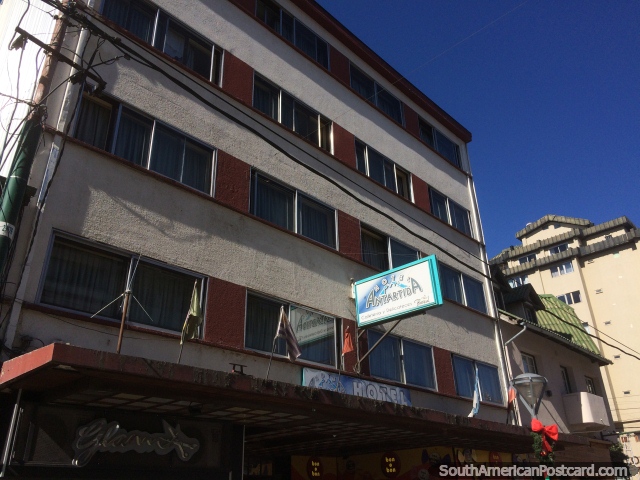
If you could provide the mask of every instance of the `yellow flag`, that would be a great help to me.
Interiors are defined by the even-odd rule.
[[[200,305],[200,294],[198,281],[196,280],[188,313],[183,326],[180,344],[182,345],[186,340],[192,339],[197,336],[198,328],[202,323],[203,320],[202,315],[202,311]]]

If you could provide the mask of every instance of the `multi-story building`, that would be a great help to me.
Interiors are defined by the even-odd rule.
[[[593,338],[588,335],[572,307],[550,294],[538,295],[531,283],[511,287],[498,269],[493,267],[494,290],[502,323],[502,332],[510,379],[525,374],[543,375],[547,382],[539,408],[538,419],[545,424],[557,424],[560,432],[588,435],[596,441],[602,441],[601,432],[611,430],[613,422],[606,395],[600,367],[613,363],[602,356]],[[526,408],[520,408],[520,414],[523,424],[530,423],[531,416]]]
[[[2,335],[5,358],[1,375],[7,440],[3,465],[16,475],[51,478],[54,465],[58,475],[92,476],[125,471],[136,478],[239,478],[244,474],[284,478],[304,464],[309,478],[373,468],[375,478],[470,459],[510,461],[511,454],[531,451],[527,429],[504,424],[506,375],[467,146],[472,135],[313,1],[242,0],[190,2],[131,0],[92,0],[68,3],[31,0],[30,9],[58,11],[49,55],[34,103],[48,107],[43,139],[38,145],[28,183],[37,190],[13,237],[13,260],[4,286]],[[444,305],[405,317],[374,351],[371,347],[393,328],[387,323],[364,330],[356,328],[353,282],[430,255],[436,255]],[[275,340],[281,309],[286,312],[301,344],[301,357],[291,363],[284,340]],[[186,316],[202,320],[193,339],[179,345]],[[598,456],[585,439],[566,435],[562,441]],[[346,330],[358,338],[354,353],[342,349]],[[475,391],[481,403],[476,418],[468,418]],[[2,9],[25,7],[21,2],[8,2]]]
[[[513,287],[529,283],[539,292],[553,295],[574,309],[588,333],[597,336],[603,356],[613,360],[613,364],[604,367],[605,388],[617,430],[634,432],[640,427],[638,412],[640,405],[636,396],[640,394],[640,380],[630,373],[638,360],[634,356],[640,348],[640,336],[635,331],[639,319],[636,298],[640,288],[640,255],[638,251],[640,232],[628,218],[622,217],[596,225],[585,219],[547,215],[515,234],[523,245],[506,248],[490,262],[499,265]]]

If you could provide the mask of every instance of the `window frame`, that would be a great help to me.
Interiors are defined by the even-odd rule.
[[[474,230],[471,218],[471,212],[461,205],[440,192],[433,188],[429,187],[429,197],[431,208],[431,212],[434,216],[452,227],[461,233],[471,238],[474,238]],[[452,212],[455,207],[466,214],[465,218],[466,220],[465,225],[469,230],[459,228],[458,223]],[[434,210],[434,206],[436,202],[439,206],[443,202],[445,208],[444,213],[447,218],[443,218],[440,213]],[[435,200],[442,200],[438,202]]]
[[[167,271],[191,277],[196,281],[200,281],[200,306],[202,314],[202,323],[198,328],[198,339],[203,338],[207,316],[206,312],[208,288],[208,276],[176,266],[167,264],[158,260],[111,246],[96,242],[82,237],[57,230],[54,230],[47,246],[46,257],[40,276],[36,297],[36,303],[40,305],[69,313],[111,322],[115,328],[121,323],[121,312],[117,318],[97,314],[93,315],[87,312],[42,301],[45,285],[54,247],[57,239],[84,249],[95,252],[96,254],[110,256],[114,258],[118,257],[127,262],[123,285],[126,287],[139,264],[147,265]],[[142,328],[160,332],[167,332],[179,336],[183,327],[184,319],[180,318],[177,330],[157,326],[147,323],[141,323],[131,319],[131,308],[129,308],[125,322]]]
[[[217,163],[217,148],[178,129],[165,122],[144,113],[111,97],[105,96],[96,98],[84,93],[77,107],[77,112],[82,112],[86,102],[111,105],[111,117],[109,122],[105,148],[101,148],[90,143],[86,143],[92,146],[163,177],[168,178],[192,189],[213,197],[215,193],[215,175]],[[207,168],[209,174],[205,179],[205,191],[183,182],[183,176],[179,179],[169,176],[151,168],[152,157],[156,146],[156,134],[159,129],[166,129],[172,134],[180,137],[183,143],[182,157],[180,169],[183,175],[187,149],[189,144],[206,151],[210,156],[210,161]],[[150,129],[146,154],[139,163],[116,154],[123,112],[148,122],[150,125]],[[77,114],[77,119],[72,129],[74,138],[85,143],[85,141],[77,137],[81,116]]]
[[[568,368],[561,365],[560,367],[561,377],[563,385],[564,391],[565,389],[564,394],[567,394],[572,393],[572,389],[570,381]]]
[[[462,398],[473,398],[474,392],[471,392],[471,396],[467,396],[460,394],[460,387],[458,381],[458,377],[456,374],[456,364],[455,359],[457,358],[467,362],[470,362],[473,367],[473,374],[474,376],[473,381],[475,384],[475,374],[479,375],[478,370],[478,366],[483,366],[491,369],[495,371],[495,375],[499,389],[500,401],[495,401],[484,398],[482,383],[481,377],[479,379],[480,401],[483,402],[495,405],[504,405],[504,397],[503,386],[500,380],[499,368],[497,366],[469,358],[459,354],[451,353],[451,359],[456,395]],[[471,388],[474,389],[475,385]]]
[[[462,169],[461,153],[459,145],[450,139],[450,138],[421,117],[419,117],[419,136],[421,140],[451,164],[459,169]],[[453,147],[453,159],[449,156],[444,145],[440,145],[441,141],[444,144],[447,140]],[[441,138],[445,140],[440,141]],[[428,134],[429,131],[431,135]]]
[[[558,265],[553,266],[549,269],[552,278],[553,278],[575,272],[574,271],[572,260]]]
[[[330,248],[337,251],[339,247],[338,238],[338,211],[326,203],[314,197],[284,183],[277,179],[255,168],[251,170],[250,181],[250,199],[249,212],[253,215],[259,218],[312,241]],[[257,198],[258,194],[258,183],[260,178],[272,183],[278,188],[289,191],[293,194],[292,201],[292,228],[287,228],[257,214],[256,210],[258,202]],[[302,233],[300,229],[300,207],[301,199],[315,204],[319,207],[327,210],[329,214],[328,220],[332,219],[331,223],[333,232],[328,232],[329,238],[333,238],[333,245],[322,242]],[[332,217],[330,214],[331,210],[333,213]]]
[[[380,268],[365,261],[364,243],[362,240],[363,235],[368,235],[372,237],[376,237],[385,243],[386,267],[380,270],[384,271],[399,267],[420,259],[422,256],[422,252],[394,238],[368,226],[361,224],[360,231],[360,237],[362,261],[371,267],[377,269]],[[393,265],[393,255],[392,242],[398,243],[401,247],[405,247],[411,250],[415,250],[417,254],[415,260],[398,265]]]
[[[557,299],[568,305],[572,305],[574,304],[581,303],[582,302],[581,295],[580,291],[578,290],[576,291],[575,291],[560,295],[556,296]]]
[[[325,367],[330,366],[334,368],[339,365],[338,338],[338,317],[306,306],[284,300],[276,297],[252,290],[247,289],[245,297],[244,330],[243,346],[246,350],[264,353],[271,354],[271,350],[267,351],[252,347],[247,346],[247,334],[249,330],[248,305],[250,296],[275,304],[283,305],[288,318],[291,322],[291,307],[301,308],[310,312],[334,319],[333,328],[333,340],[331,344],[333,347],[333,363],[329,364],[306,359],[302,355],[295,361]],[[279,353],[277,348],[274,350],[273,355],[280,358],[287,358],[288,353],[286,349],[286,343],[284,339],[279,339],[279,343],[284,345],[284,353]],[[276,334],[275,328],[273,334],[270,338],[271,345]],[[276,319],[275,325],[277,329],[278,319]],[[300,345],[301,349],[302,352],[302,345]]]
[[[438,391],[437,372],[436,372],[433,346],[411,339],[394,335],[386,335],[385,340],[392,340],[397,342],[399,355],[397,368],[400,374],[400,379],[389,378],[371,373],[371,377],[375,378],[400,383],[432,391]],[[431,372],[424,372],[426,378],[432,380],[433,386],[422,385],[417,383],[412,383],[407,380],[407,365],[405,361],[405,355],[406,343],[412,344],[420,348],[423,348],[428,351],[431,367]],[[370,329],[369,332],[379,336],[374,342],[371,335],[367,335],[368,348],[368,352],[385,333],[376,329]],[[373,350],[369,357],[375,355],[376,350]]]
[[[255,10],[254,15],[259,21],[275,32],[288,42],[294,46],[306,56],[314,61],[325,69],[330,71],[331,45],[314,31],[275,2],[271,0],[257,0],[255,3]],[[315,55],[313,56],[300,46],[298,40],[298,23],[303,28],[313,35],[315,46]],[[278,13],[278,23],[277,28],[273,25],[269,24],[263,17],[259,15],[259,11],[261,4],[266,12],[267,7],[271,7],[272,11],[277,9]],[[291,18],[292,26],[292,30],[289,35],[284,33],[285,15]],[[326,65],[320,59],[320,42],[324,43],[325,47],[325,52],[324,59],[326,59]]]
[[[439,268],[440,281],[443,298],[467,307],[488,316],[489,312],[486,291],[484,282],[480,281],[453,268],[441,262],[438,262]],[[484,303],[484,311],[469,305],[469,302],[467,298],[465,280],[466,278],[467,282],[471,281],[479,284],[482,288]],[[443,271],[447,271],[451,278],[456,277],[461,296],[461,302],[454,298],[452,298],[446,295],[448,287],[446,283],[443,279]]]
[[[527,373],[538,374],[537,362],[534,356],[523,352],[521,352],[521,355],[523,367],[523,373]]]
[[[594,395],[598,395],[594,378],[586,375],[584,376],[587,390],[586,391]]]
[[[334,148],[333,141],[333,121],[326,117],[316,110],[298,99],[280,87],[254,71],[252,94],[252,108],[262,113],[305,140],[332,155]],[[277,111],[275,115],[266,112],[256,105],[256,85],[259,83],[263,84],[277,94]],[[309,135],[303,135],[296,130],[296,107],[298,107],[298,113],[306,109],[316,116],[317,135],[317,139],[309,138]],[[283,112],[288,106],[282,106],[287,102],[291,102],[291,122],[284,118]]]
[[[349,74],[350,80],[349,85],[352,90],[362,97],[369,103],[373,105],[386,116],[402,126],[405,127],[405,119],[404,106],[403,102],[389,91],[352,62],[350,62],[350,67]],[[373,90],[373,96],[366,97],[362,94],[354,86],[354,71],[364,79],[372,82]],[[379,97],[387,95],[398,103],[398,108],[399,118],[396,118],[385,110],[380,104],[384,101]]]
[[[222,70],[224,50],[201,34],[188,26],[157,6],[148,2],[140,0],[127,0],[127,24],[129,20],[129,13],[131,5],[135,5],[140,9],[145,10],[149,13],[154,12],[151,24],[151,40],[140,38],[126,26],[106,16],[105,9],[110,0],[103,0],[99,12],[107,19],[155,49],[170,57],[191,71],[217,86],[221,86],[222,80]],[[167,33],[173,23],[178,30],[184,32],[183,55],[187,55],[187,50],[193,41],[206,51],[208,47],[210,51],[209,60],[209,76],[204,76],[196,69],[188,65],[188,59],[180,60],[172,56],[165,51]],[[161,49],[157,44],[160,40],[159,29],[164,22],[163,45]]]
[[[549,256],[550,255],[555,255],[563,252],[568,250],[569,248],[569,244],[567,243],[562,243],[564,244],[557,245],[548,249]]]
[[[518,261],[520,265],[531,262],[537,259],[537,257],[536,253],[531,253],[533,254],[528,254],[518,258]]]
[[[355,139],[356,157],[356,167],[358,171],[410,202],[414,203],[412,183],[412,176],[409,171],[397,165],[398,164],[357,138]],[[371,177],[370,158],[369,150],[381,157],[382,163],[382,171],[383,177],[382,182],[372,176]],[[388,164],[393,170],[393,188],[388,185],[387,177],[388,169]],[[402,182],[406,184],[406,195],[401,195],[399,186]],[[362,151],[364,165],[360,165],[359,151]],[[405,183],[399,180],[399,176],[405,178]]]
[[[509,279],[508,282],[511,288],[516,288],[520,286],[525,285],[530,283],[528,277],[528,275],[519,275],[521,276],[516,276]]]

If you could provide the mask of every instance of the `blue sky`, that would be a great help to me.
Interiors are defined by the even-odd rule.
[[[320,4],[344,25],[473,134],[469,149],[489,257],[508,246],[519,244],[514,232],[548,213],[584,218],[598,223],[625,215],[640,227],[640,2],[629,0],[603,1],[554,1],[540,0],[514,1],[320,0]]]

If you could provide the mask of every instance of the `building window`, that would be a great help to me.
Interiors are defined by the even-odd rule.
[[[536,374],[538,373],[536,364],[535,359],[534,357],[528,354],[523,353],[521,354],[523,366],[523,373],[529,373]]]
[[[422,119],[419,119],[419,124],[420,138],[431,147],[439,153],[452,164],[461,169],[461,167],[459,146],[449,139],[445,135]]]
[[[75,137],[84,142],[114,154],[135,164],[156,172],[202,192],[211,194],[214,150],[210,147],[200,143],[157,121],[136,112],[109,99],[99,99],[85,95],[82,99]]]
[[[555,266],[550,268],[551,276],[554,277],[571,273],[574,271],[573,267],[572,262],[567,262],[557,266]]]
[[[287,187],[253,170],[252,174],[251,213],[263,219],[273,223],[285,229],[295,232],[332,248],[336,248],[336,215],[335,210],[316,201],[296,190]]]
[[[558,299],[565,303],[569,305],[576,303],[580,303],[581,301],[581,296],[580,291],[576,291],[557,296]]]
[[[89,244],[55,236],[43,281],[40,299],[41,303],[91,315],[98,313],[100,317],[116,320],[122,318],[121,302],[115,301],[125,291],[126,285],[131,284],[132,297],[127,319],[131,322],[172,331],[181,332],[191,301],[195,283],[199,282],[199,291],[203,292],[203,278],[132,255],[97,248]],[[200,305],[205,305],[202,297]]]
[[[104,0],[101,14],[150,45],[153,40],[153,46],[203,77],[219,86],[220,80],[222,57],[222,50],[188,28],[167,15],[164,11],[139,0]]]
[[[497,367],[474,361],[454,354],[452,358],[456,391],[459,396],[473,399],[476,373],[478,375],[480,391],[480,400],[482,401],[500,404],[503,402]]]
[[[271,352],[278,325],[281,306],[284,306],[302,353],[300,359],[311,362],[334,366],[336,365],[335,328],[335,318],[303,307],[252,294],[248,294],[247,300],[245,339],[245,347],[269,353]],[[283,356],[287,354],[286,340],[282,338],[277,338],[274,354]]]
[[[385,186],[410,201],[410,174],[398,166],[386,157],[376,151],[359,140],[356,140],[356,151],[357,167],[359,171]]]
[[[401,338],[393,336],[388,336],[369,354],[370,371],[372,376],[427,388],[435,389],[435,377],[433,355],[431,347]],[[373,330],[369,330],[367,335],[370,350],[380,339],[383,333]]]
[[[382,271],[401,266],[414,261],[420,258],[418,251],[394,239],[368,229],[363,228],[361,231],[361,245],[363,262]]]
[[[401,102],[380,85],[351,63],[350,68],[350,81],[351,87],[368,101],[376,106],[399,124],[403,125],[403,110]]]
[[[566,394],[571,393],[571,385],[570,385],[568,369],[566,367],[560,366],[560,370],[562,379],[563,387],[563,394]]]
[[[508,280],[509,284],[511,288],[515,288],[526,284],[529,284],[529,280],[527,275],[522,275],[524,276],[520,276],[514,277]]]
[[[483,284],[482,283],[439,262],[440,277],[442,292],[444,297],[448,299],[467,306],[483,313],[487,313]]]
[[[568,244],[565,243],[551,248],[549,250],[549,254],[551,255],[558,254],[567,250],[568,248]]]
[[[430,189],[431,210],[434,215],[446,223],[447,223],[468,236],[472,236],[472,232],[469,211],[447,197],[433,189]]]
[[[522,264],[534,261],[536,258],[536,254],[534,253],[535,254],[530,254],[519,258],[518,260],[520,265],[522,265]]]
[[[282,36],[301,50],[308,56],[316,61],[326,69],[329,69],[329,48],[328,44],[303,24],[299,20],[280,8],[276,3],[269,0],[258,0],[256,3],[256,16],[270,28]]]
[[[585,379],[587,390],[587,392],[592,394],[597,395],[594,379],[590,377],[586,376],[585,375]]]
[[[331,138],[332,122],[315,111],[300,102],[278,87],[255,75],[254,84],[253,106],[257,109],[319,147],[331,153]]]

